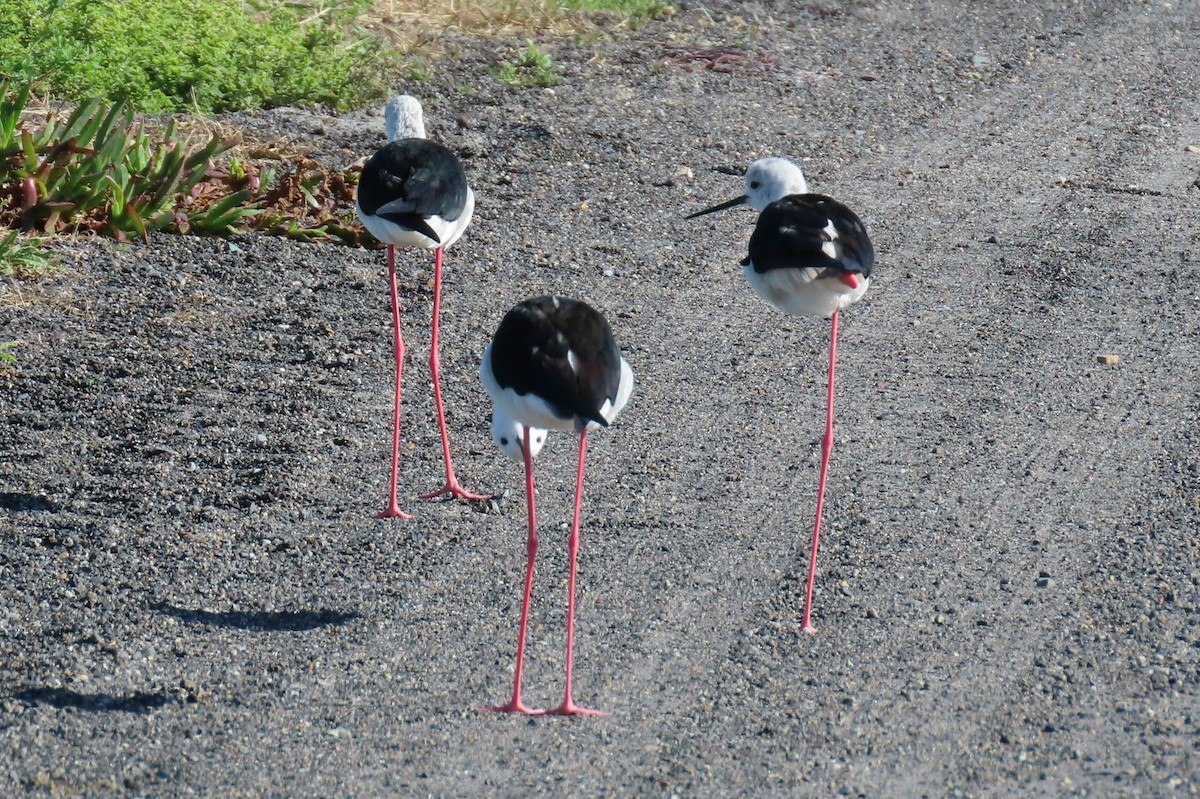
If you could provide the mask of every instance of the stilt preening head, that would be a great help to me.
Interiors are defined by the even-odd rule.
[[[496,406],[493,410],[493,415],[490,429],[493,442],[511,461],[521,464],[524,460],[524,445],[527,428],[507,415],[500,407]],[[530,436],[530,458],[536,458],[545,444],[548,431],[541,428],[529,428]]]
[[[809,193],[800,168],[786,159],[772,158],[756,160],[746,172],[746,195],[691,215],[688,219],[744,203],[761,211],[750,239],[748,257],[742,261],[744,274],[755,293],[786,314],[832,317],[826,422],[802,623],[802,630],[816,633],[811,618],[822,513],[829,462],[833,443],[834,395],[839,312],[863,297],[869,287],[875,260],[873,247],[862,221],[847,206],[828,196]]]
[[[414,247],[434,250],[434,289],[430,365],[447,479],[442,489],[422,496],[428,498],[447,494],[464,499],[485,499],[462,488],[454,474],[440,385],[439,328],[443,251],[462,235],[473,216],[474,196],[460,160],[444,146],[426,139],[421,105],[415,98],[405,95],[393,99],[385,109],[387,141],[364,165],[357,192],[356,213],[368,231],[387,246],[392,313],[395,370],[392,463],[389,501],[379,517],[408,517],[398,506],[397,491],[400,446],[401,392],[404,352],[395,261],[395,247]]]
[[[483,358],[479,373],[493,404],[493,438],[509,457],[514,457],[510,443],[505,443],[514,428],[523,428],[524,439],[521,456],[525,463],[528,515],[527,560],[512,699],[508,703],[488,709],[503,712],[542,713],[523,704],[521,696],[524,655],[533,572],[538,540],[532,462],[547,429],[578,433],[580,441],[572,531],[568,543],[569,563],[564,702],[548,713],[568,715],[592,715],[601,713],[575,704],[572,693],[576,569],[579,544],[587,431],[610,426],[627,402],[633,389],[633,373],[617,347],[610,326],[601,314],[581,301],[560,297],[545,296],[525,301],[507,312]]]

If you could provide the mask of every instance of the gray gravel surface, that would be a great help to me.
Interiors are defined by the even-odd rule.
[[[555,91],[506,89],[486,75],[486,64],[516,42],[460,42],[433,82],[401,87],[424,97],[431,135],[462,153],[479,200],[474,224],[448,255],[442,360],[459,474],[467,487],[498,494],[492,505],[415,501],[442,478],[427,370],[431,259],[413,251],[401,256],[409,348],[402,491],[412,522],[380,521],[390,442],[390,335],[383,253],[254,236],[226,240],[155,236],[148,244],[82,240],[62,244],[63,270],[39,282],[3,285],[0,339],[19,339],[20,368],[0,374],[0,796],[189,797],[565,796],[1176,797],[1200,792],[1200,409],[1199,248],[1200,8],[1196,2],[934,2],[695,3],[619,42],[548,45],[567,78]],[[607,313],[639,384],[619,424],[593,437],[587,486],[576,663],[577,700],[612,712],[611,718],[526,718],[478,713],[509,692],[524,551],[522,475],[491,448],[477,362],[504,310],[525,297],[552,291],[586,299]],[[813,184],[859,211],[880,255],[871,293],[844,316],[835,443],[812,637],[798,632],[823,416],[828,322],[783,317],[751,294],[738,269],[754,219],[749,210],[684,222],[684,214],[740,191],[740,170],[765,153],[799,159]],[[553,704],[562,690],[565,553],[575,447],[560,434],[537,461],[543,535],[525,681],[530,702]],[[341,167],[382,144],[381,116],[280,111],[233,118],[246,129],[284,137]],[[694,50],[736,47],[714,70]]]

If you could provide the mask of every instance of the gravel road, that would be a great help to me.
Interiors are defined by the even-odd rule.
[[[380,521],[390,442],[390,318],[382,252],[250,236],[228,240],[162,236],[127,245],[83,238],[59,246],[64,269],[43,280],[0,285],[0,340],[19,339],[20,368],[0,372],[0,795],[72,797],[746,796],[969,797],[1178,797],[1200,793],[1200,295],[1200,2],[841,2],[693,4],[616,42],[546,43],[566,80],[553,90],[504,88],[485,69],[518,42],[456,40],[432,82],[397,87],[423,97],[431,135],[462,154],[478,199],[475,222],[448,255],[441,359],[458,474],[468,488],[497,494],[493,504],[419,503],[414,495],[440,486],[441,464],[427,368],[432,259],[415,251],[401,255],[409,353],[401,498],[413,521]],[[575,698],[612,712],[609,718],[526,718],[478,713],[509,693],[524,554],[523,478],[491,445],[478,361],[505,309],[549,291],[584,299],[606,312],[639,384],[618,424],[592,437],[580,573]],[[739,270],[754,217],[747,209],[685,222],[683,215],[740,192],[744,165],[770,153],[802,162],[814,190],[834,195],[859,212],[876,242],[878,279],[841,325],[837,427],[811,637],[798,631],[822,429],[828,322],[782,316],[752,295]],[[566,549],[575,447],[560,434],[537,460],[542,537],[526,671],[528,701],[545,706],[561,697]],[[382,116],[277,110],[227,120],[257,134],[282,137],[340,168],[382,144]]]

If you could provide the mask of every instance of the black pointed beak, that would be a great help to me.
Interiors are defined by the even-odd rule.
[[[745,194],[741,196],[717,205],[694,213],[684,218],[690,219],[747,203],[748,198]]]

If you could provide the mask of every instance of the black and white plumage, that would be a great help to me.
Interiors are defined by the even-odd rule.
[[[688,215],[687,220],[743,204],[761,212],[750,240],[749,255],[742,263],[745,277],[756,294],[787,314],[828,317],[862,298],[868,288],[874,261],[874,252],[861,220],[845,205],[825,195],[809,193],[802,169],[789,159],[770,157],[753,161],[745,173],[745,194],[728,201]]]
[[[356,210],[365,227],[379,240],[394,246],[410,246],[432,249],[450,246],[461,236],[473,214],[474,198],[462,166],[456,156],[440,144],[426,139],[408,138],[388,143],[374,154],[364,167],[358,190]]]
[[[357,192],[356,212],[366,228],[379,240],[391,246],[410,246],[428,249],[447,248],[457,241],[471,221],[476,200],[460,160],[447,148],[426,138],[422,107],[417,99],[407,94],[393,99],[385,109],[385,125],[388,142],[374,154],[363,168]]]
[[[808,193],[786,196],[767,205],[760,214],[749,244],[749,256],[742,262],[745,276],[755,293],[787,314],[828,317],[861,299],[869,287],[874,264],[874,251],[862,221],[845,205],[825,195]]]
[[[632,370],[620,354],[606,319],[588,305],[573,299],[549,296],[529,300],[515,307],[504,317],[493,341],[484,354],[481,369],[482,380],[495,405],[517,422],[539,428],[569,432],[609,425],[627,401],[633,385]]]
[[[752,162],[745,175],[746,192],[741,197],[689,215],[688,219],[745,203],[760,212],[749,243],[749,255],[742,262],[745,277],[755,293],[786,314],[831,317],[831,336],[826,421],[802,627],[806,632],[816,632],[810,621],[826,481],[833,442],[833,410],[839,313],[862,298],[869,287],[875,261],[874,250],[863,222],[848,207],[828,196],[810,193],[800,167],[784,158],[765,158]]]
[[[378,150],[364,166],[357,192],[356,211],[365,228],[387,246],[394,332],[395,378],[392,461],[389,503],[379,516],[407,518],[397,502],[402,381],[404,352],[395,264],[395,247],[415,247],[435,250],[434,290],[431,336],[430,366],[447,479],[442,489],[421,496],[426,499],[446,494],[467,499],[485,499],[462,488],[454,474],[440,383],[439,328],[443,250],[457,241],[471,221],[475,200],[459,159],[444,146],[426,139],[422,108],[416,99],[405,94],[392,100],[385,109],[388,143]]]
[[[544,296],[522,302],[505,315],[481,362],[480,375],[493,404],[493,439],[509,457],[513,457],[512,435],[524,435],[519,451],[525,464],[528,513],[527,564],[519,632],[513,693],[510,702],[489,710],[532,714],[544,712],[524,705],[521,696],[524,651],[537,541],[532,462],[549,429],[580,434],[573,523],[568,545],[569,559],[565,693],[563,702],[549,713],[573,715],[599,713],[576,705],[572,696],[575,585],[587,433],[611,425],[628,401],[633,389],[633,371],[620,353],[608,323],[601,314],[582,301],[556,296]]]

